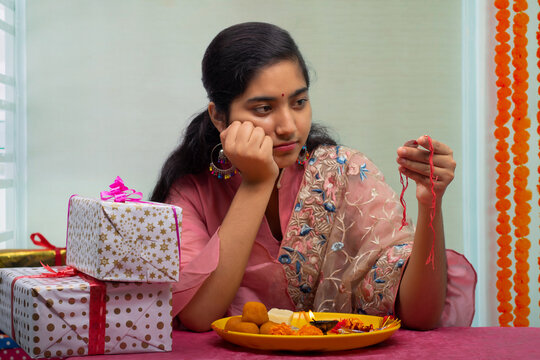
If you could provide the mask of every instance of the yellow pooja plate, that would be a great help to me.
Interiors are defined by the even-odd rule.
[[[224,327],[229,317],[217,320],[212,323],[212,329],[225,340],[231,343],[245,347],[262,350],[297,351],[332,351],[347,350],[365,347],[379,343],[391,337],[400,327],[400,322],[383,329],[370,332],[347,334],[317,335],[302,336],[282,335],[266,335],[246,333],[224,330]],[[367,325],[372,324],[377,329],[382,322],[382,317],[355,314],[329,313],[316,312],[314,315],[317,320],[339,320],[347,318],[357,318]]]

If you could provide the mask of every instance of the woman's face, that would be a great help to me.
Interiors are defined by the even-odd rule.
[[[267,136],[273,140],[273,157],[279,168],[285,168],[295,163],[301,150],[307,139],[311,125],[311,107],[309,101],[307,85],[300,67],[296,61],[284,60],[260,70],[251,81],[243,94],[233,100],[230,106],[229,121],[252,122],[254,126],[262,128]]]

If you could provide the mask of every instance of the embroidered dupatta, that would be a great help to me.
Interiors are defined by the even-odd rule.
[[[298,311],[306,310],[384,315],[393,313],[393,307],[403,269],[412,249],[414,230],[410,224],[399,231],[401,224],[402,208],[394,191],[385,183],[382,175],[372,162],[359,152],[342,146],[325,146],[317,148],[306,164],[305,174],[281,246],[278,259],[284,268],[288,284],[288,292]]]

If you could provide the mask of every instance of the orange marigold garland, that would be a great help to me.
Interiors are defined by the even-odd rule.
[[[536,34],[537,44],[538,46],[536,55],[539,60],[537,63],[538,68],[540,69],[540,11],[537,16],[537,18],[539,21],[539,26],[538,30]],[[538,106],[537,119],[538,124],[537,128],[537,132],[540,136],[540,100],[537,105]],[[539,175],[537,187],[537,190],[540,196],[540,165],[537,170]],[[538,81],[540,84],[540,72],[537,76]],[[540,257],[538,257],[538,264],[540,267]],[[540,139],[538,142],[538,147],[540,150]],[[537,92],[540,94],[540,85]],[[540,276],[539,274],[538,282],[540,283]],[[540,208],[540,197],[538,203]],[[538,155],[540,159],[540,152],[539,150]],[[540,6],[540,0],[538,2]],[[540,300],[538,305],[540,306]],[[540,287],[538,290],[540,291]]]
[[[498,43],[495,49],[496,53],[495,58],[497,79],[496,84],[498,88],[497,95],[497,107],[498,113],[495,119],[496,128],[494,135],[498,139],[496,147],[497,151],[495,158],[498,163],[496,170],[498,174],[497,179],[496,198],[497,196],[496,208],[499,214],[497,219],[498,223],[496,230],[499,235],[497,242],[499,247],[497,264],[500,269],[497,273],[497,293],[499,317],[499,325],[508,327],[513,318],[511,301],[512,297],[510,290],[513,283],[509,280],[512,274],[510,267],[512,263],[508,256],[511,252],[511,228],[509,223],[510,217],[507,212],[511,206],[510,202],[506,197],[510,194],[510,189],[507,185],[510,179],[510,170],[508,146],[506,139],[509,135],[509,130],[506,125],[510,118],[509,110],[511,105],[509,98],[512,92],[510,88],[511,82],[508,76],[510,72],[509,66],[510,58],[508,54],[510,50],[508,29],[510,25],[509,20],[510,14],[508,0],[495,0],[495,5],[498,10],[496,16],[498,23],[496,29],[497,33],[495,37]]]
[[[527,237],[529,233],[530,213],[531,208],[528,202],[533,196],[527,188],[527,184],[529,173],[527,166],[529,145],[528,140],[530,136],[527,130],[530,126],[530,121],[527,117],[528,107],[528,98],[526,93],[528,86],[527,57],[527,39],[526,35],[529,18],[525,11],[528,6],[526,0],[515,0],[513,7],[515,14],[513,18],[514,47],[512,51],[512,63],[514,67],[513,77],[514,81],[512,85],[513,91],[512,99],[514,104],[513,116],[514,141],[511,150],[514,155],[513,162],[515,166],[513,183],[514,190],[515,213],[512,222],[515,227],[516,240],[514,253],[515,261],[514,290],[516,294],[514,312],[515,318],[513,322],[514,326],[529,326],[528,316],[530,312],[529,281],[528,273],[529,267],[528,261],[530,242]]]

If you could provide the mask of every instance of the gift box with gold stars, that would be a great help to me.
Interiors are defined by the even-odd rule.
[[[66,264],[74,267],[80,271],[100,280],[144,282],[177,282],[179,277],[179,267],[182,208],[166,204],[137,201],[116,202],[99,200],[77,196],[71,196],[68,211],[67,247]]]

